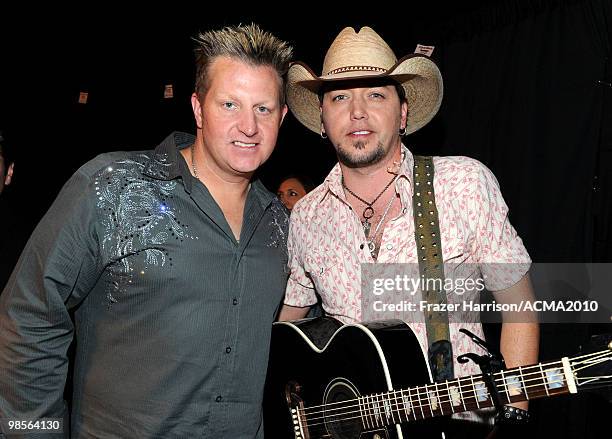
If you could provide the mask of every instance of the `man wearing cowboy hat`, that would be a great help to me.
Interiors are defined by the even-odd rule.
[[[410,55],[398,60],[383,39],[370,28],[364,27],[357,33],[352,27],[342,30],[326,53],[321,77],[301,62],[293,64],[288,73],[288,105],[300,123],[333,143],[339,161],[322,184],[297,203],[292,212],[288,243],[291,273],[280,320],[292,320],[304,317],[316,300],[315,289],[320,295],[326,313],[346,323],[364,321],[367,316],[361,289],[361,263],[417,263],[418,252],[414,218],[420,190],[415,188],[413,169],[415,158],[402,142],[402,137],[423,127],[433,118],[441,104],[443,88],[441,73],[429,58],[419,55]],[[432,164],[436,178],[426,183],[432,186],[438,215],[442,261],[477,265],[485,278],[484,284],[494,295],[498,303],[533,298],[528,273],[530,258],[521,240],[507,219],[508,210],[493,174],[478,161],[465,157],[434,157]],[[524,323],[502,323],[500,346],[508,367],[536,363],[538,350],[538,325]],[[477,321],[468,321],[449,313],[446,329],[454,354],[484,351],[469,338],[459,333],[459,328],[466,328],[484,339],[482,325]],[[456,360],[450,362],[455,376],[478,374],[480,369],[473,363],[459,364]],[[412,321],[411,325],[426,353],[429,346],[426,325]],[[492,264],[505,264],[504,276],[488,276]],[[525,410],[527,404],[514,404]]]

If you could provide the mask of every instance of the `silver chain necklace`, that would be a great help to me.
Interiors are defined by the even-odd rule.
[[[390,199],[380,220],[377,225],[373,234],[371,237],[366,236],[368,248],[373,258],[376,259],[377,252],[375,239],[381,227],[384,222],[387,215],[396,197],[395,193]]]
[[[341,182],[344,189],[357,199],[367,206],[364,210],[362,215],[365,219],[361,222],[367,242],[368,248],[373,258],[376,259],[377,250],[375,241],[379,231],[396,197],[395,194],[391,197],[371,237],[369,236],[371,227],[369,219],[374,216],[373,204],[379,199],[392,183],[396,181],[399,176],[399,172],[398,171],[405,158],[405,152],[401,150],[401,158],[399,162],[394,162],[394,169],[388,169],[388,172],[394,173],[395,175],[383,189],[374,199],[372,202],[368,202],[356,194],[345,185],[343,175],[341,178]]]
[[[191,145],[191,162],[193,171],[195,178],[199,180],[199,178],[196,166],[195,157],[195,143]]]
[[[384,193],[397,178],[399,176],[395,175],[393,177],[387,184],[379,194],[375,197],[373,201],[369,202],[365,200],[359,196],[346,186],[343,176],[341,182],[344,189],[348,192],[354,197],[363,203],[367,206],[364,210],[362,215],[365,220],[361,221],[364,231],[366,238],[368,238],[371,227],[371,224],[369,220],[373,217],[375,212],[373,206]]]

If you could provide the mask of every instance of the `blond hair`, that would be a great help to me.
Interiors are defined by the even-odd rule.
[[[256,24],[227,27],[219,30],[214,30],[201,33],[194,39],[197,45],[195,49],[196,61],[196,75],[195,90],[201,100],[209,87],[209,82],[207,76],[210,65],[216,57],[230,57],[255,66],[270,66],[277,72],[280,82],[280,103],[285,104],[285,79],[293,53],[293,48],[286,42],[279,39],[270,33],[263,30]]]

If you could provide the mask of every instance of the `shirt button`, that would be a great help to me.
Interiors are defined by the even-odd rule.
[[[231,347],[226,347],[225,352],[229,354],[231,351]]]
[[[216,397],[215,401],[217,402],[221,402],[223,398],[222,397],[221,395],[220,395]]]
[[[234,298],[232,302],[232,303],[234,306],[238,304],[238,299],[236,298]]]
[[[387,250],[391,250],[393,249],[393,245],[391,244],[387,244],[386,246]]]

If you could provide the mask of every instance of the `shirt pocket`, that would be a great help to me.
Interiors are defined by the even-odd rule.
[[[326,279],[331,276],[333,277],[336,271],[335,269],[341,262],[339,257],[333,255],[315,252],[311,252],[306,258],[307,265],[306,270],[313,280],[321,281]]]
[[[312,252],[306,259],[307,267],[307,271],[312,280],[317,292],[321,297],[325,309],[329,312],[336,313],[344,311],[347,305],[352,288],[349,273],[351,265],[351,261],[346,261],[338,255]]]

